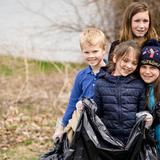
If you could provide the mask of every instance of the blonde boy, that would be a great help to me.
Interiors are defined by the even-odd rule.
[[[87,28],[81,33],[80,38],[80,47],[85,61],[88,65],[87,67],[80,71],[79,72],[76,77],[74,83],[71,93],[68,105],[62,119],[59,123],[59,125],[56,130],[53,136],[54,141],[58,136],[60,139],[63,134],[64,128],[65,127],[67,126],[68,122],[72,117],[72,115],[76,107],[77,102],[81,100],[84,97],[92,99],[94,94],[94,89],[96,80],[99,78],[100,69],[101,67],[106,65],[104,58],[105,52],[106,54],[106,49],[107,41],[105,36],[103,32],[100,30],[96,28]]]

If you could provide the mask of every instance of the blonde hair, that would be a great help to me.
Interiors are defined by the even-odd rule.
[[[100,30],[96,28],[87,28],[81,33],[80,38],[80,46],[82,50],[84,46],[87,45],[95,46],[96,45],[100,45],[100,47],[103,47],[101,48],[106,49],[107,41],[104,33]]]
[[[120,32],[120,41],[124,41],[132,39],[134,39],[134,36],[132,32],[131,25],[132,17],[136,14],[140,12],[143,12],[148,11],[149,19],[149,27],[148,31],[145,36],[144,41],[149,39],[154,38],[158,40],[158,36],[154,27],[153,26],[152,18],[151,17],[151,13],[147,4],[148,3],[142,2],[134,2],[130,4],[126,9],[124,13],[122,24]]]
[[[116,46],[116,47],[111,55],[111,56],[108,63],[107,68],[108,72],[111,73],[115,70],[116,65],[113,61],[113,58],[115,55],[117,60],[125,56],[129,53],[129,52],[132,47],[135,51],[136,58],[138,61],[140,54],[140,49],[137,43],[135,43],[137,42],[133,40],[130,40],[123,42]]]

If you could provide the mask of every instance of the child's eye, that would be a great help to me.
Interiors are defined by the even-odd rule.
[[[132,64],[136,66],[137,64],[138,66],[138,62],[133,62]]]
[[[89,52],[84,52],[84,54],[89,54]]]
[[[123,59],[123,61],[127,63],[128,61],[128,59]]]
[[[141,68],[142,69],[146,69],[147,67],[145,65],[141,65],[140,69]]]
[[[99,50],[94,50],[93,53],[97,53],[98,51]]]
[[[136,19],[135,22],[140,22],[140,20],[138,19]]]
[[[156,67],[152,66],[150,66],[150,69],[155,70],[153,69],[158,69]]]
[[[150,21],[148,19],[144,19],[143,22],[148,23]]]

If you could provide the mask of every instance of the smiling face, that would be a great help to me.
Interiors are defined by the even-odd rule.
[[[147,84],[153,83],[157,80],[160,75],[160,71],[157,67],[150,65],[142,65],[140,68],[140,75],[142,79],[143,79],[145,83],[149,83]]]
[[[105,49],[101,47],[102,46],[98,44],[96,45],[91,45],[87,44],[83,46],[82,52],[84,56],[84,58],[87,64],[89,64],[92,68],[93,69],[99,68],[103,66],[104,66],[104,61],[103,61],[105,53],[106,53],[106,50]]]
[[[114,76],[127,76],[135,71],[137,67],[138,61],[136,54],[134,49],[130,47],[129,52],[122,57],[118,59],[117,60],[116,56],[113,57],[113,61],[115,64],[115,71],[113,73]]]
[[[144,11],[146,12],[140,12],[136,14],[132,17],[131,23],[131,27],[133,35],[137,38],[141,38],[144,37],[147,32],[148,31],[150,22],[149,15],[148,11]]]

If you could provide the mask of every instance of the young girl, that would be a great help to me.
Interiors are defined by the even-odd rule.
[[[111,45],[111,47],[109,53],[109,58],[110,56],[110,55],[113,51],[116,45],[124,41],[130,40],[134,40],[139,44],[140,48],[144,42],[152,38],[158,39],[158,36],[153,26],[151,14],[148,5],[144,2],[133,2],[127,7],[124,13],[121,28],[120,33],[119,40],[114,41]]]
[[[97,114],[101,119],[108,129],[112,135],[112,136],[116,137],[121,140],[125,145],[127,141],[130,133],[130,132],[136,121],[136,113],[144,110],[145,100],[145,86],[143,82],[132,75],[132,73],[136,70],[140,53],[138,45],[135,41],[131,40],[131,41],[122,42],[116,47],[113,53],[113,57],[110,60],[108,64],[106,74],[99,79],[96,83],[94,99],[97,105]]]
[[[146,92],[147,98],[146,102],[147,106],[147,109],[153,114],[155,119],[153,123],[153,127],[155,130],[155,139],[157,142],[157,149],[159,156],[160,154],[160,114],[158,114],[158,112],[160,113],[160,43],[154,39],[151,39],[145,43],[141,51],[140,62],[140,75],[146,84],[148,84]],[[160,160],[160,155],[159,158]]]

